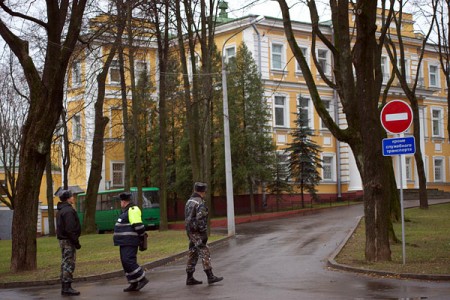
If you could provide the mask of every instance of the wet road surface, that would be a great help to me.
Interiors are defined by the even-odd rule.
[[[125,293],[121,290],[127,286],[125,278],[120,278],[91,282],[77,282],[72,285],[82,293],[74,299],[201,299],[335,299],[450,299],[450,282],[429,282],[425,281],[385,278],[376,278],[365,275],[329,270],[326,266],[327,259],[339,245],[356,224],[358,217],[364,213],[362,205],[331,209],[310,216],[296,216],[282,219],[237,225],[237,236],[211,251],[214,275],[225,277],[223,281],[210,286],[206,284],[206,277],[199,262],[195,274],[196,279],[203,280],[204,284],[195,286],[185,286],[185,258],[147,272],[150,283],[139,292]],[[0,300],[28,299],[67,299],[71,297],[60,297],[60,285],[51,286],[7,289],[0,290]]]

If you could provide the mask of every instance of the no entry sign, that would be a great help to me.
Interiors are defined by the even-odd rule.
[[[396,134],[402,133],[408,129],[412,123],[413,115],[411,107],[405,102],[401,100],[394,100],[387,103],[383,108],[380,115],[381,122],[385,130],[391,133]]]

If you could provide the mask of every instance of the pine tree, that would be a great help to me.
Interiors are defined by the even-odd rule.
[[[274,156],[275,146],[272,138],[270,134],[270,110],[264,98],[264,90],[257,66],[250,52],[245,44],[241,44],[238,48],[235,57],[229,60],[228,69],[228,87],[230,130],[233,176],[233,181],[235,192],[249,192],[253,205],[253,193],[256,185],[262,182],[270,180],[272,177],[269,166],[274,164]]]
[[[308,113],[301,107],[304,107],[303,102],[309,100],[300,96],[299,101],[300,105],[297,114],[297,118],[295,121],[296,127],[292,134],[293,139],[292,143],[288,144],[286,151],[290,152],[289,165],[290,176],[299,186],[301,193],[301,198],[302,208],[304,208],[304,191],[307,191],[312,196],[312,200],[317,198],[316,189],[316,185],[320,182],[321,178],[318,168],[322,168],[322,161],[319,155],[322,148],[311,139],[314,135],[313,130],[308,125]]]

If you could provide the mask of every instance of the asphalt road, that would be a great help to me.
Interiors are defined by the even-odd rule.
[[[79,282],[72,285],[82,293],[76,299],[210,299],[370,299],[450,299],[450,282],[433,282],[387,278],[379,278],[327,269],[326,264],[327,259],[345,238],[355,225],[357,218],[364,213],[361,205],[342,208],[332,209],[308,216],[297,216],[276,220],[248,223],[237,226],[237,236],[212,251],[213,270],[216,275],[225,277],[222,282],[212,285],[205,284],[206,278],[199,265],[194,277],[205,282],[201,285],[193,286],[185,286],[185,258],[164,266],[146,272],[150,282],[141,292],[125,293],[121,290],[127,286],[125,278],[119,278],[93,282]],[[69,298],[60,296],[60,285],[56,286],[32,287],[0,290],[0,300],[27,299],[56,299]]]

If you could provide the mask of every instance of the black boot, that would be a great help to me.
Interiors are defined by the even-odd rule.
[[[61,295],[65,295],[70,296],[80,295],[80,292],[76,290],[72,289],[71,284],[72,283],[62,283],[62,286]]]
[[[137,291],[136,290],[136,289],[138,285],[138,283],[136,282],[132,283],[126,288],[122,290],[125,292]]]
[[[143,278],[139,281],[137,283],[136,291],[138,291],[144,287],[149,281],[145,276],[144,278]]]
[[[205,270],[206,275],[207,273],[208,280],[208,284],[212,284],[216,282],[222,281],[223,279],[223,277],[217,277],[213,275],[212,270],[213,269],[208,269],[210,270]]]
[[[186,285],[193,285],[202,284],[202,281],[200,281],[196,280],[193,276],[193,272],[187,272],[187,276]]]

